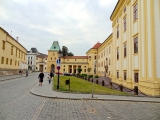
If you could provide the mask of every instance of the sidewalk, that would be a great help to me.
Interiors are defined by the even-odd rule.
[[[0,81],[3,81],[13,79],[24,77],[26,77],[26,74],[22,74],[22,76],[19,74],[15,75],[11,75],[7,76],[0,76]],[[37,74],[35,73],[29,73],[28,77],[29,76],[33,74]]]
[[[66,93],[55,91],[52,90],[52,84],[53,83],[49,84],[45,77],[42,87],[41,85],[40,87],[38,83],[30,92],[35,95],[43,97],[52,98],[66,99],[81,100],[99,100],[116,101],[124,101],[141,102],[151,102],[160,103],[160,98],[148,97],[140,97],[132,96],[134,97],[130,96],[124,96],[108,95],[94,95],[93,99],[92,96],[92,94],[82,94],[70,93]]]

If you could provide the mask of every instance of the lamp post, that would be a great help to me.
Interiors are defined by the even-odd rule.
[[[92,84],[92,99],[94,96],[93,97],[94,88],[94,79],[93,79]],[[94,64],[94,77],[92,78],[94,78],[96,73],[96,62],[98,61],[95,61]]]
[[[58,57],[59,59],[57,61],[57,65],[58,75],[57,86],[57,90],[59,90],[59,73],[61,60],[62,54],[61,50],[60,49],[58,53]]]

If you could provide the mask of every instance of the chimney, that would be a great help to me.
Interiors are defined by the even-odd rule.
[[[16,39],[18,42],[18,38],[19,38],[17,35]]]

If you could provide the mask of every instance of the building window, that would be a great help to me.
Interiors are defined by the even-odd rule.
[[[47,60],[47,59],[48,58],[44,59]]]
[[[119,59],[119,47],[117,50],[117,59]]]
[[[36,59],[38,60],[38,56]]]
[[[16,50],[16,58],[17,56],[17,48]]]
[[[16,60],[15,62],[15,66],[16,66],[17,62]]]
[[[65,73],[65,68],[63,70]]]
[[[76,62],[76,59],[75,60]]]
[[[32,57],[31,58],[32,60]]]
[[[138,73],[134,73],[134,80],[137,84],[139,82],[138,78],[139,79]]]
[[[46,66],[45,69],[46,71]]]
[[[124,32],[126,29],[126,16],[124,19]]]
[[[96,60],[96,56],[94,56],[95,61]]]
[[[138,20],[138,4],[135,4],[133,8],[133,13],[134,11],[133,16],[134,22],[137,18]]]
[[[66,60],[69,61],[69,59]]]
[[[11,55],[13,55],[13,46],[11,46]]]
[[[1,64],[4,64],[4,57],[2,57],[1,60]]]
[[[31,64],[32,66],[32,62],[31,60]]]
[[[30,59],[30,57],[27,58]]]
[[[2,45],[2,49],[5,49],[5,41],[1,41],[3,42]]]
[[[6,58],[6,64],[8,64],[8,58]]]
[[[64,66],[65,68],[65,65]]]
[[[119,38],[119,27],[117,27],[117,38]]]
[[[12,59],[10,59],[10,65],[12,65]]]
[[[117,80],[119,77],[119,71],[117,71]]]
[[[51,59],[52,61],[52,56]]]
[[[126,7],[125,7],[123,12],[126,12]]]
[[[84,72],[86,72],[86,69],[84,69]]]
[[[22,51],[21,58],[22,60],[23,54],[23,53]]]
[[[135,38],[134,39],[134,53],[138,53],[138,37],[137,37]]]
[[[20,57],[20,50],[19,52],[19,59]]]
[[[126,52],[127,47],[126,49],[126,44],[124,44],[124,57],[128,56],[127,55],[127,50]]]
[[[124,72],[124,80],[128,79],[127,78],[127,75],[125,70]]]
[[[18,67],[19,65],[19,60],[18,62]]]

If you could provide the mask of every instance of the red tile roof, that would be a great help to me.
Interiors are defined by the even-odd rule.
[[[87,59],[89,57],[87,56],[64,56],[61,58],[68,59]]]
[[[96,49],[102,44],[100,43],[99,42],[95,44],[92,48],[92,49]]]

